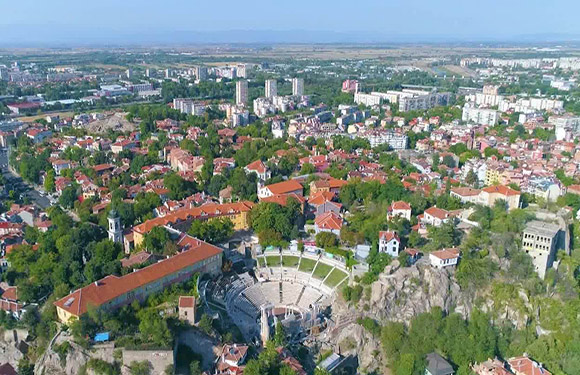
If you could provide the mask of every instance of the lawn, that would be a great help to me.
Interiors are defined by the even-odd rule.
[[[311,272],[314,268],[316,264],[316,261],[311,259],[306,258],[302,258],[302,261],[301,259],[299,270],[305,272]]]
[[[285,267],[295,267],[297,266],[299,262],[299,258],[295,256],[283,256],[282,259],[282,265]]]
[[[329,274],[333,267],[329,265],[319,262],[318,265],[314,271],[313,274],[314,277],[319,279],[323,279]]]
[[[336,268],[330,273],[330,274],[327,279],[326,278],[325,284],[330,287],[334,287],[344,279],[347,275],[342,271]]]
[[[267,256],[265,257],[267,262],[268,267],[276,267],[280,266],[280,256],[278,255],[276,256]]]

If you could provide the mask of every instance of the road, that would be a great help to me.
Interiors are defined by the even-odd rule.
[[[8,152],[4,149],[0,149],[0,164],[1,172],[5,179],[10,190],[14,190],[30,198],[33,203],[41,209],[44,210],[52,205],[46,196],[43,196],[32,186],[23,181],[22,178],[12,171],[8,166]]]

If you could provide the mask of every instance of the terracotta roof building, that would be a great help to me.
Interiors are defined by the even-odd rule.
[[[303,194],[303,186],[298,182],[294,180],[285,181],[261,187],[258,191],[258,198],[263,199],[274,195],[285,194],[291,194],[293,193],[302,196]]]
[[[343,225],[343,220],[341,216],[332,211],[321,215],[316,218],[314,224],[316,233],[325,232],[330,232],[340,236],[340,231]]]
[[[145,235],[155,227],[169,225],[183,231],[187,231],[194,220],[210,220],[216,218],[229,218],[234,225],[235,230],[249,229],[249,213],[254,203],[247,201],[242,202],[222,204],[209,203],[199,207],[178,209],[162,217],[155,218],[138,225],[133,228],[134,237],[133,238],[135,247],[139,245],[143,242]]]
[[[174,256],[123,276],[110,275],[75,291],[54,303],[57,309],[57,316],[61,322],[66,323],[79,317],[85,313],[91,308],[101,308],[111,311],[132,303],[134,301],[143,301],[150,295],[156,293],[173,284],[183,282],[192,277],[194,273],[203,273],[216,274],[220,272],[222,260],[222,250],[214,246],[199,240],[195,240],[196,245]]]
[[[489,359],[481,363],[473,365],[472,368],[473,372],[479,375],[513,375],[513,373],[507,369],[503,361],[498,360],[500,359],[494,358],[496,359]]]
[[[388,218],[393,218],[397,216],[404,218],[408,220],[411,220],[412,209],[409,203],[402,201],[395,201],[389,206],[388,211],[388,215],[387,213]]]
[[[550,372],[543,368],[542,364],[537,363],[526,356],[510,358],[508,362],[512,372],[516,375],[552,375]]]
[[[455,248],[448,248],[435,251],[430,253],[429,258],[432,266],[438,268],[442,268],[450,266],[454,266],[457,265],[460,255],[459,249]]]

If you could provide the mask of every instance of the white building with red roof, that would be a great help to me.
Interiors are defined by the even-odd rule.
[[[315,233],[317,234],[321,232],[328,232],[333,233],[338,236],[340,235],[340,231],[343,225],[343,220],[341,216],[332,211],[321,215],[316,218],[314,223]]]
[[[385,253],[393,257],[398,257],[400,250],[400,239],[396,232],[392,231],[379,231],[379,239],[378,248],[379,252]]]
[[[275,195],[294,194],[298,195],[303,196],[303,187],[300,183],[295,180],[290,180],[281,182],[264,186],[258,190],[258,198],[263,199]]]
[[[247,174],[252,173],[256,173],[258,177],[261,181],[265,181],[271,178],[271,172],[262,160],[257,160],[253,162],[244,167],[244,170]]]
[[[432,252],[429,255],[429,257],[431,266],[437,268],[441,268],[458,265],[457,264],[460,257],[460,253],[459,249],[455,248],[447,248]]]
[[[233,344],[231,345],[228,344],[224,345],[220,354],[216,362],[216,375],[228,375],[239,374],[243,373],[243,364],[246,359],[249,347],[245,345],[241,345]]]
[[[512,372],[516,375],[553,375],[544,368],[542,364],[536,362],[524,355],[525,356],[511,358],[507,361],[510,367]]]
[[[393,218],[397,216],[404,218],[410,221],[411,219],[412,210],[410,204],[406,202],[402,201],[394,201],[388,208],[388,212],[387,216],[389,219]]]
[[[437,227],[452,220],[455,216],[455,213],[447,210],[436,207],[431,207],[424,211],[422,222],[425,224],[435,226]]]

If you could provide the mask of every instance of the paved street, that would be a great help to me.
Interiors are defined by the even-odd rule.
[[[51,204],[48,198],[45,196],[40,195],[40,193],[31,186],[23,181],[19,176],[12,172],[8,166],[8,152],[4,149],[0,149],[0,164],[1,172],[6,180],[11,190],[19,191],[30,198],[33,203],[43,210],[50,206]]]

